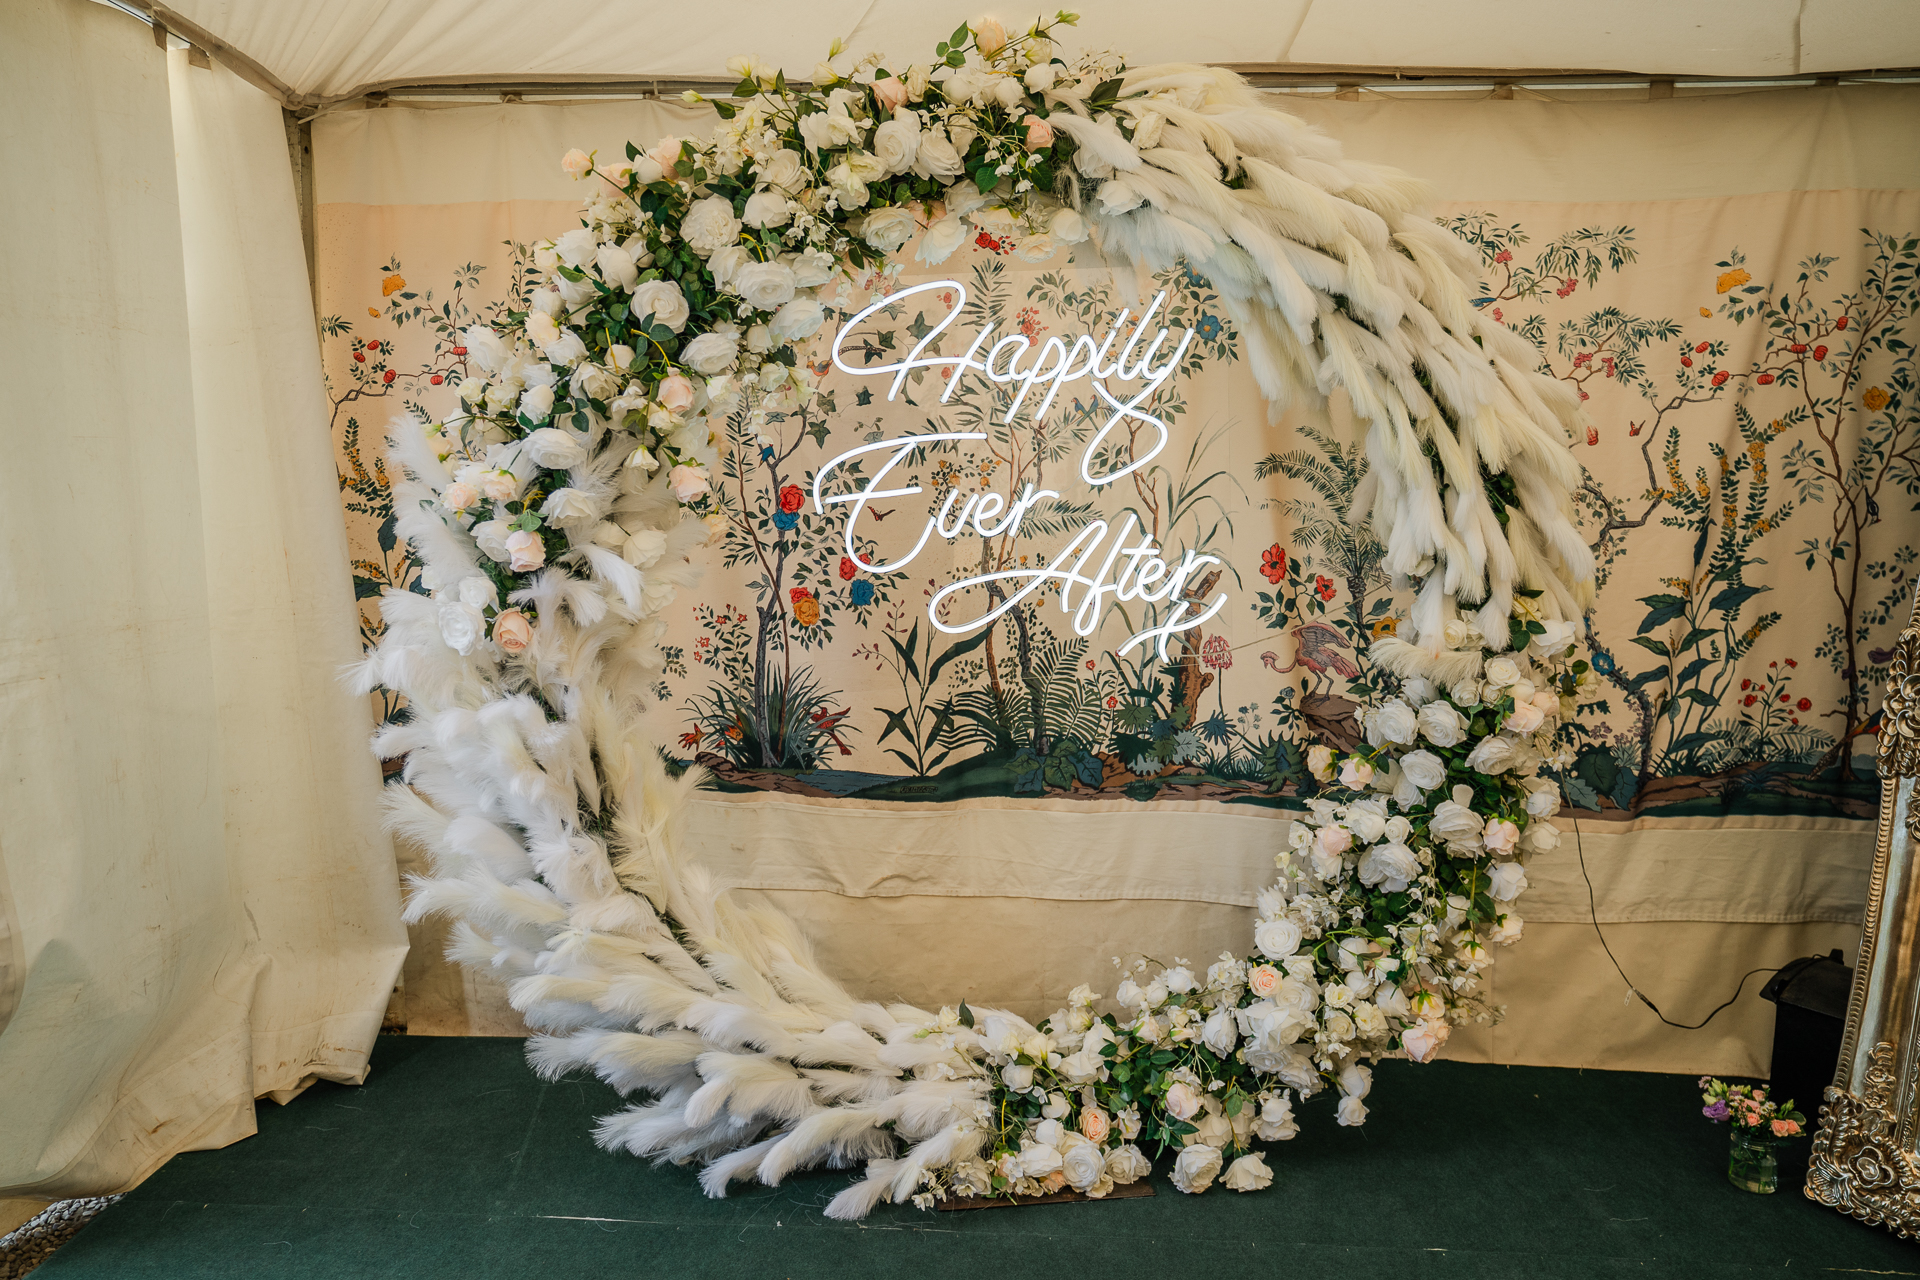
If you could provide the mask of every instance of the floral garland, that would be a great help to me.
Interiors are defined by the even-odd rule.
[[[1371,1060],[1397,1051],[1427,1062],[1461,1021],[1492,1016],[1478,989],[1493,947],[1519,937],[1525,858],[1557,844],[1556,728],[1592,675],[1568,654],[1591,577],[1568,519],[1564,392],[1459,300],[1472,260],[1417,211],[1396,178],[1351,164],[1221,71],[1129,68],[1111,55],[1060,59],[1049,36],[1068,14],[1013,37],[991,19],[957,29],[928,65],[889,70],[876,55],[843,70],[838,46],[804,91],[751,58],[729,64],[743,78],[710,139],[668,138],[613,165],[569,151],[565,170],[596,183],[580,228],[533,248],[540,284],[503,330],[468,329],[462,417],[395,430],[396,509],[432,597],[385,596],[386,634],[360,678],[406,694],[413,716],[375,740],[383,756],[409,755],[391,820],[433,854],[408,910],[456,917],[453,956],[506,973],[542,1071],[587,1067],[652,1099],[602,1123],[600,1140],[644,1155],[703,1161],[708,1192],[815,1163],[868,1162],[869,1177],[835,1200],[831,1214],[858,1218],[880,1200],[1075,1190],[1096,1197],[1148,1170],[1141,1142],[1179,1149],[1172,1176],[1182,1190],[1265,1187],[1273,1175],[1251,1144],[1294,1136],[1294,1101],[1335,1091],[1339,1124],[1363,1123]],[[1420,591],[1416,642],[1378,641],[1374,660],[1400,678],[1400,693],[1365,710],[1363,749],[1307,751],[1309,800],[1259,901],[1253,951],[1195,969],[1133,958],[1108,1013],[1085,985],[1038,1026],[1002,1011],[888,1009],[855,1001],[817,967],[789,921],[730,906],[679,848],[672,815],[696,775],[674,783],[630,726],[671,598],[693,578],[690,556],[724,520],[712,482],[728,417],[758,429],[816,393],[805,344],[889,279],[895,254],[937,264],[976,230],[1017,229],[1031,259],[1090,238],[1119,258],[1197,258],[1241,309],[1270,396],[1346,390],[1373,421],[1374,515],[1398,572]]]

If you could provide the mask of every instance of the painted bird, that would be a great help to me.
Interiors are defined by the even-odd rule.
[[[1261,661],[1271,670],[1284,675],[1303,665],[1316,677],[1325,677],[1330,669],[1341,678],[1348,681],[1360,679],[1361,673],[1357,667],[1342,651],[1346,647],[1343,637],[1331,626],[1315,622],[1294,628],[1290,633],[1295,639],[1297,647],[1295,661],[1283,667],[1277,664],[1277,654],[1270,651],[1261,654]]]

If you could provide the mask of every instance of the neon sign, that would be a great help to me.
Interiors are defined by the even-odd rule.
[[[998,322],[983,327],[961,357],[926,353],[965,308],[966,288],[955,280],[918,284],[878,300],[849,318],[833,339],[834,366],[853,377],[893,376],[886,400],[895,400],[909,374],[918,369],[954,368],[940,402],[946,403],[968,377],[976,373],[995,385],[1018,386],[1001,420],[1011,425],[1036,388],[1045,386],[1031,419],[1043,417],[1063,387],[1086,378],[1110,413],[1080,455],[1080,477],[1097,489],[1147,466],[1169,443],[1168,426],[1143,406],[1177,369],[1195,335],[1186,328],[1164,362],[1154,360],[1171,331],[1163,325],[1140,347],[1166,293],[1157,294],[1113,359],[1107,358],[1132,312],[1122,308],[1099,343],[1090,335],[1048,338],[1023,369],[1021,362],[1034,347],[1029,336],[1016,331],[994,340]],[[1060,606],[1082,638],[1093,634],[1112,605],[1134,600],[1175,605],[1165,621],[1132,634],[1117,652],[1152,642],[1164,662],[1168,637],[1204,624],[1223,608],[1228,597],[1222,592],[1198,614],[1184,596],[1193,574],[1219,558],[1186,550],[1172,564],[1131,512],[1115,528],[1102,518],[1089,521],[1045,567],[1011,569],[958,580],[935,593],[927,606],[930,623],[944,634],[961,634],[990,624],[1030,595],[1057,581]],[[921,494],[918,483],[882,489],[888,474],[916,451],[933,442],[986,440],[987,432],[915,434],[864,444],[835,456],[816,472],[812,495],[816,514],[837,503],[852,505],[844,536],[845,553],[858,567],[876,575],[902,572],[922,551],[931,537],[954,538],[971,529],[984,538],[1015,534],[1031,507],[1060,493],[1028,484],[1011,503],[997,492],[971,495],[955,513],[958,489],[950,490],[939,510],[930,514],[910,552],[888,564],[869,563],[854,546],[854,529],[869,502]],[[953,291],[956,303],[899,362],[857,368],[843,360],[842,345],[853,328],[877,312],[912,296],[932,291]],[[1155,443],[1125,466],[1095,476],[1093,462],[1111,433],[1131,421],[1155,429]],[[939,617],[943,602],[962,592],[992,583],[1020,585],[980,616],[952,624]],[[867,453],[888,455],[862,489],[825,495],[827,479],[844,464]],[[1124,400],[1108,389],[1108,380],[1141,385]]]

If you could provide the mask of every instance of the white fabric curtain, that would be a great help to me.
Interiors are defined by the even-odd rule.
[[[0,658],[0,1194],[63,1196],[128,1188],[178,1151],[220,1146],[252,1133],[254,1097],[289,1097],[317,1077],[357,1083],[405,950],[391,846],[378,827],[379,770],[365,748],[366,704],[339,691],[333,673],[359,651],[295,200],[278,105],[227,72],[161,53],[146,26],[86,0],[16,0],[0,9],[0,281],[12,302],[0,319],[10,393],[0,410],[10,457],[0,476],[7,511],[0,591],[10,610]]]

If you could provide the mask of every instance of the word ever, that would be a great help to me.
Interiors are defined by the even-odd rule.
[[[993,385],[1018,385],[1001,420],[1011,424],[1037,383],[1047,387],[1032,415],[1035,421],[1044,416],[1063,386],[1088,377],[1095,392],[1112,411],[1081,456],[1081,478],[1092,487],[1111,483],[1147,465],[1164,449],[1170,436],[1165,422],[1141,408],[1178,367],[1195,335],[1186,328],[1169,358],[1156,368],[1152,361],[1171,330],[1161,326],[1149,343],[1135,354],[1151,320],[1166,299],[1165,291],[1156,295],[1113,361],[1106,359],[1131,311],[1122,308],[1101,343],[1082,333],[1070,343],[1062,336],[1048,338],[1025,369],[1019,363],[1034,345],[1025,333],[1013,332],[992,342],[998,321],[981,329],[963,356],[924,355],[965,308],[967,291],[959,281],[943,280],[913,286],[876,301],[849,318],[836,335],[831,355],[836,368],[859,378],[894,374],[886,399],[893,401],[912,370],[955,367],[940,402],[946,404],[970,373],[977,370]],[[918,342],[904,359],[896,363],[856,367],[843,360],[842,346],[853,329],[865,319],[912,296],[932,291],[952,291],[958,302]],[[1128,465],[1095,477],[1090,466],[1111,432],[1130,420],[1155,428],[1159,439],[1143,454],[1137,453]],[[1143,381],[1139,391],[1123,402],[1106,387],[1106,380]]]
[[[1164,327],[1135,359],[1134,352],[1165,295],[1157,296],[1114,361],[1106,359],[1129,312],[1122,310],[1103,343],[1081,335],[1070,345],[1062,338],[1049,339],[1025,371],[1017,365],[1032,344],[1024,334],[1011,334],[992,344],[983,360],[975,358],[996,327],[983,328],[964,357],[921,355],[965,305],[966,290],[956,281],[918,285],[882,299],[851,317],[835,338],[832,359],[841,370],[856,376],[895,375],[887,397],[891,401],[912,369],[958,365],[941,400],[944,404],[970,371],[979,370],[991,383],[1020,385],[1002,421],[1010,423],[1037,382],[1049,383],[1033,415],[1042,416],[1064,384],[1089,376],[1113,413],[1081,454],[1081,476],[1093,487],[1110,483],[1148,464],[1168,443],[1167,426],[1140,407],[1170,377],[1194,336],[1188,329],[1167,363],[1153,368],[1152,359],[1169,332]],[[1165,662],[1169,637],[1204,624],[1225,606],[1228,596],[1222,592],[1198,614],[1186,596],[1193,574],[1220,559],[1186,550],[1173,565],[1131,512],[1115,528],[1102,518],[1089,521],[1047,567],[1013,569],[966,578],[940,589],[928,603],[929,620],[941,633],[960,634],[988,625],[1051,582],[1059,583],[1059,602],[1079,636],[1091,636],[1111,607],[1133,601],[1172,605],[1163,621],[1134,633],[1117,651],[1122,655],[1150,642]],[[851,504],[844,534],[844,552],[856,566],[873,574],[900,573],[920,555],[933,535],[952,540],[970,529],[983,538],[1015,535],[1028,512],[1040,501],[1062,495],[1030,484],[1011,503],[999,493],[972,494],[956,514],[957,489],[929,516],[910,552],[888,563],[869,563],[855,546],[855,530],[869,502],[922,494],[919,484],[882,488],[893,469],[932,443],[987,440],[986,431],[925,433],[866,443],[839,454],[816,471],[812,496],[816,514],[832,504]],[[868,316],[909,296],[932,290],[954,290],[959,303],[898,363],[861,369],[846,364],[840,353],[848,332]],[[1158,443],[1125,467],[1097,477],[1092,474],[1093,460],[1111,431],[1130,419],[1157,427]],[[824,494],[827,479],[843,465],[867,454],[888,455],[862,488],[850,493]],[[991,608],[971,619],[951,624],[939,616],[947,598],[976,587],[986,588]],[[1141,392],[1121,402],[1099,379],[1146,380]]]

